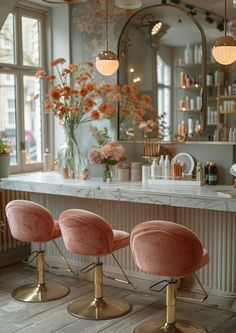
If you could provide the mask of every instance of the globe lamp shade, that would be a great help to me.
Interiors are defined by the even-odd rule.
[[[229,65],[236,61],[236,41],[230,36],[220,36],[215,42],[212,49],[212,54],[215,60],[219,63],[223,65]]]
[[[103,74],[101,75],[109,76],[113,74],[117,71],[119,66],[119,62],[117,57],[116,54],[111,51],[103,51],[99,53],[96,58],[96,67],[99,73]]]

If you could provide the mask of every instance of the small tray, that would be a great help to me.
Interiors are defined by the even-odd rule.
[[[205,184],[205,181],[189,180],[182,180],[162,179],[149,178],[148,181],[149,184],[167,185],[175,185],[192,186],[201,186]]]

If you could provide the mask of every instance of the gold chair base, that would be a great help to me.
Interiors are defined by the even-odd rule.
[[[30,284],[21,286],[12,291],[12,297],[20,301],[27,302],[37,303],[38,302],[44,302],[56,300],[61,298],[65,296],[70,292],[69,288],[65,286],[55,282],[48,282],[45,284]]]
[[[164,324],[159,321],[150,320],[143,323],[136,327],[133,332],[136,333],[207,333],[206,329],[192,322],[188,321],[183,321],[179,320],[174,324]]]
[[[131,305],[127,302],[121,299],[111,298],[103,298],[97,299],[95,298],[92,302],[87,300],[83,301],[79,300],[72,302],[68,307],[68,312],[74,316],[85,319],[97,320],[110,319],[114,318],[119,317],[128,313],[131,309]]]

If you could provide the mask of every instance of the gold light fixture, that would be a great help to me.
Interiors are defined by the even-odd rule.
[[[225,1],[225,5],[224,26],[224,36],[219,37],[215,42],[212,49],[212,53],[215,60],[219,63],[223,65],[229,65],[236,61],[236,43],[235,39],[230,36],[227,36],[226,32],[227,28],[226,12],[226,0]]]
[[[113,74],[117,71],[119,66],[119,62],[116,54],[109,50],[108,47],[108,0],[106,0],[106,50],[99,53],[96,58],[96,67],[97,69],[102,75],[109,76]]]
[[[83,3],[87,1],[88,0],[43,0],[44,2],[52,4],[72,4]]]

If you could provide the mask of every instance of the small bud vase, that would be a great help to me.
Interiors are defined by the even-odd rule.
[[[103,181],[106,182],[111,182],[112,180],[113,174],[112,165],[108,164],[103,164]]]

